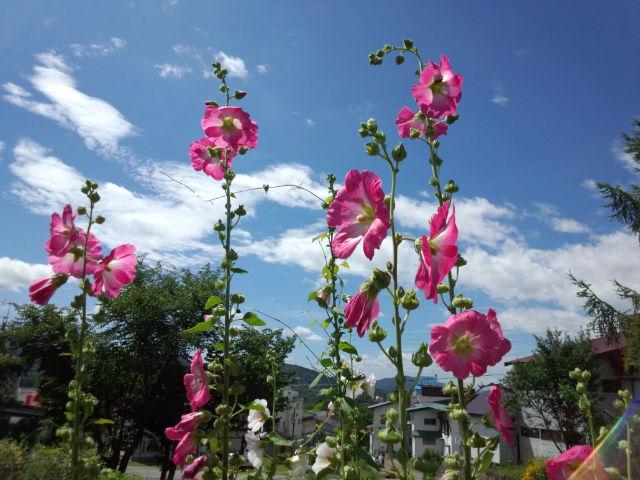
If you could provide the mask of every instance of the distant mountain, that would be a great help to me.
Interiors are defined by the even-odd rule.
[[[377,391],[391,391],[395,390],[396,386],[395,378],[391,377],[377,380],[375,387]],[[405,382],[405,388],[410,388],[413,384],[416,378],[416,377],[407,376]],[[431,377],[426,377],[422,376],[420,384],[433,384],[435,378]]]
[[[313,369],[293,364],[284,364],[283,371],[286,372],[295,372],[296,378],[291,386],[301,394],[305,401],[305,408],[317,402],[318,398],[318,393],[320,389],[333,385],[333,381],[326,377],[322,377],[314,388],[310,389],[309,386],[316,378],[319,372]]]

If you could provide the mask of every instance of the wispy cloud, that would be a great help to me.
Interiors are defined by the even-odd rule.
[[[616,140],[613,145],[611,151],[613,155],[621,164],[624,168],[633,173],[638,174],[638,169],[640,168],[640,164],[638,164],[630,153],[625,152],[624,148],[621,141]]]
[[[97,57],[106,56],[114,53],[119,50],[123,49],[128,44],[124,39],[116,37],[112,37],[109,42],[101,43],[80,44],[76,43],[69,45],[73,55],[77,57]]]
[[[491,100],[491,102],[501,107],[506,107],[510,103],[510,99],[504,93],[504,88],[501,84],[497,83],[493,86],[494,93]]]
[[[191,69],[188,67],[172,64],[166,63],[153,65],[158,71],[159,76],[165,78],[181,78],[186,75],[191,73]]]
[[[2,153],[4,150],[6,145],[4,141],[0,141],[0,160],[2,160]]]
[[[310,328],[302,326],[297,326],[292,329],[294,333],[303,339],[302,340],[315,342],[316,341],[321,341],[322,337],[312,331]]]
[[[311,127],[316,125],[316,122],[309,118],[305,118],[304,121],[306,125]]]
[[[52,51],[36,55],[37,62],[29,79],[32,88],[43,95],[48,101],[40,101],[33,99],[32,93],[20,86],[10,82],[3,84],[5,100],[17,106],[55,121],[62,127],[74,131],[81,137],[88,148],[101,154],[117,156],[122,153],[119,143],[125,138],[136,134],[136,128],[112,105],[106,101],[89,95],[79,90],[72,74],[73,70],[66,62],[63,56]]]
[[[259,64],[258,66],[257,64],[256,70],[259,74],[263,75],[268,73],[269,69],[269,67],[265,64]]]
[[[229,55],[222,51],[219,51],[215,56],[216,61],[219,61],[226,70],[228,70],[230,77],[235,77],[244,78],[248,76],[248,71],[245,64],[244,60],[242,58]]]
[[[554,231],[562,233],[587,233],[591,230],[587,226],[573,219],[562,217],[556,206],[546,203],[538,202],[536,205],[536,211],[531,215],[534,217],[548,224]]]

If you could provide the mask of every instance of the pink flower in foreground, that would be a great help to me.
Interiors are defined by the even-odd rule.
[[[136,272],[136,265],[135,246],[131,244],[123,244],[113,249],[110,253],[97,267],[94,273],[95,282],[93,286],[93,294],[98,295],[104,291],[109,297],[114,298],[118,296],[123,287],[133,282]]]
[[[428,137],[433,140],[437,138],[441,135],[446,134],[448,130],[448,125],[441,121],[431,119],[431,128],[428,130],[428,124],[425,117],[420,113],[414,113],[410,108],[405,106],[398,113],[395,123],[400,137],[409,138],[412,129],[418,130],[422,134],[428,133]]]
[[[589,445],[579,445],[571,448],[552,459],[547,461],[546,466],[546,472],[550,480],[566,480],[572,477],[576,470],[581,469],[583,475],[579,477],[588,480],[601,479],[599,480],[607,479],[608,476],[601,461]]]
[[[235,151],[225,148],[220,148],[220,158],[216,158],[211,155],[208,147],[216,148],[216,146],[213,140],[206,137],[194,142],[190,146],[190,155],[193,168],[197,171],[202,171],[207,175],[217,180],[222,180],[226,169],[231,168]]]
[[[62,215],[55,212],[51,215],[50,226],[50,238],[45,244],[45,249],[49,254],[59,256],[66,254],[71,240],[76,233],[76,229],[74,223],[74,215],[71,206],[67,204],[63,209]]]
[[[180,466],[184,465],[187,456],[196,452],[197,444],[197,437],[195,432],[191,432],[183,436],[180,440],[175,449],[173,457],[173,461],[175,465]]]
[[[487,400],[492,413],[493,421],[496,428],[500,433],[504,439],[506,443],[513,447],[514,444],[514,436],[512,430],[514,428],[514,424],[507,410],[501,405],[502,397],[502,389],[496,385],[490,387],[490,393]]]
[[[55,275],[51,277],[47,277],[34,281],[30,286],[29,291],[29,295],[31,302],[39,305],[43,305],[47,303],[59,287],[66,283],[68,276],[66,275]]]
[[[242,147],[252,149],[256,147],[258,136],[258,126],[242,108],[238,107],[216,107],[211,105],[207,105],[201,122],[205,135],[211,139],[217,146],[224,148],[228,147],[235,151]]]
[[[496,364],[500,359],[498,353],[502,347],[502,339],[494,329],[486,316],[474,310],[468,310],[458,314],[452,315],[444,324],[431,327],[431,342],[428,349],[436,363],[444,370],[452,373],[456,378],[463,379],[470,375],[480,376],[485,374],[488,366]]]
[[[208,415],[204,412],[193,412],[188,414],[182,415],[180,422],[173,427],[169,427],[165,429],[165,436],[170,440],[181,440],[186,434],[191,433],[197,430],[199,424],[204,422],[210,419],[210,415]]]
[[[511,342],[506,338],[505,338],[502,330],[497,318],[495,310],[490,308],[487,313],[487,319],[491,327],[496,333],[500,339],[500,343],[498,348],[494,351],[495,357],[493,360],[492,365],[499,363],[502,358],[511,350]]]
[[[420,81],[412,87],[413,96],[423,113],[430,117],[440,118],[450,115],[456,115],[457,105],[461,98],[462,75],[454,74],[451,68],[448,58],[442,54],[440,66],[431,60],[420,75]]]
[[[333,238],[332,248],[336,256],[343,259],[348,258],[362,239],[364,253],[370,261],[373,257],[375,250],[379,248],[387,233],[388,228],[390,228],[389,211],[384,202],[384,193],[382,189],[380,176],[368,171],[358,172],[356,169],[347,173],[343,187],[339,189],[327,213],[327,225],[340,229]]]
[[[437,291],[437,285],[444,279],[454,266],[458,258],[458,249],[456,245],[458,234],[455,218],[455,207],[451,204],[451,213],[449,214],[450,201],[446,201],[440,206],[430,222],[430,236],[421,236],[421,247],[419,264],[415,279],[416,286],[423,291],[427,299],[433,299],[436,304],[438,300]]]
[[[76,233],[70,241],[66,252],[62,256],[54,255],[50,255],[47,261],[52,265],[53,273],[70,275],[80,279],[83,274],[83,252],[85,244],[86,235],[82,229],[77,229]],[[96,271],[98,264],[102,258],[102,248],[100,242],[93,234],[89,234],[87,245],[87,253],[86,274],[92,274]]]
[[[197,350],[191,362],[190,373],[184,376],[184,383],[188,400],[190,404],[192,411],[194,411],[203,406],[210,400],[209,386],[208,379],[204,366],[201,350]]]
[[[362,337],[369,328],[371,324],[377,317],[380,311],[379,302],[375,294],[363,286],[358,293],[351,297],[345,308],[344,312],[346,317],[346,325],[352,328],[356,328],[359,336]],[[364,285],[368,283],[366,281]]]
[[[208,462],[208,458],[205,454],[196,458],[193,462],[183,469],[182,480],[189,480],[194,479],[197,474],[206,466]]]

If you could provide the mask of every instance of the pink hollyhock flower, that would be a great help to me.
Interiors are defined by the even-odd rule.
[[[193,412],[181,416],[180,422],[173,427],[169,427],[165,429],[165,436],[170,440],[181,440],[186,434],[191,433],[197,430],[199,424],[206,421],[211,417],[204,412]]]
[[[209,385],[208,377],[204,368],[204,364],[201,350],[197,350],[191,362],[190,373],[184,376],[184,383],[186,390],[188,400],[191,406],[192,412],[203,406],[210,400]]]
[[[202,171],[207,175],[217,180],[222,180],[226,169],[231,168],[235,151],[227,148],[220,148],[220,159],[211,156],[208,147],[216,147],[215,142],[211,139],[206,137],[194,142],[190,146],[190,155],[193,168],[197,171]]]
[[[242,147],[252,149],[256,147],[258,135],[258,126],[242,108],[238,107],[215,107],[211,105],[207,105],[201,122],[205,135],[218,146],[224,148],[228,147],[235,151]]]
[[[453,374],[456,378],[463,379],[471,374],[475,376],[485,375],[488,365],[496,365],[497,351],[501,348],[502,340],[494,329],[485,315],[473,310],[468,310],[458,314],[452,315],[444,324],[431,327],[431,342],[429,346],[429,350],[433,358],[442,369]]]
[[[68,276],[66,275],[55,275],[51,277],[47,277],[34,281],[30,286],[29,291],[29,295],[31,302],[39,305],[43,305],[47,303],[59,287],[66,283]]]
[[[429,139],[434,140],[440,136],[447,133],[448,129],[448,125],[442,121],[432,120],[430,129],[428,129],[428,124],[424,117],[421,118],[421,113],[414,113],[410,108],[405,106],[398,113],[395,123],[400,137],[409,138],[412,129],[418,130],[422,134],[428,133]]]
[[[196,452],[197,444],[197,436],[195,432],[191,432],[184,435],[180,440],[175,449],[173,457],[173,461],[175,465],[180,466],[184,465],[187,456]]]
[[[98,295],[104,291],[109,297],[114,298],[118,296],[123,287],[133,282],[136,272],[136,258],[135,254],[136,250],[135,246],[131,244],[123,244],[113,249],[110,253],[97,267],[94,273],[94,277],[93,294]]]
[[[48,256],[48,261],[52,266],[54,273],[68,275],[78,278],[82,278],[83,272],[83,252],[85,244],[86,235],[82,229],[77,229],[69,243],[67,251],[62,256],[52,255]],[[98,264],[102,259],[102,248],[100,242],[93,234],[89,234],[87,242],[87,251],[86,274],[92,274],[96,271]]]
[[[51,215],[50,228],[50,238],[45,244],[45,249],[49,254],[59,256],[66,254],[68,248],[71,240],[76,233],[76,229],[74,223],[74,215],[71,206],[67,204],[63,209],[62,215],[55,212]]]
[[[365,288],[361,288],[359,292],[352,296],[346,306],[344,311],[346,318],[346,325],[351,328],[356,328],[359,336],[362,337],[379,314],[380,310],[379,302],[375,294]]]
[[[497,318],[495,310],[490,308],[487,313],[487,319],[491,327],[496,333],[500,339],[499,347],[495,351],[495,357],[492,365],[499,363],[502,358],[511,350],[511,342],[506,338],[505,338],[502,330]]]
[[[451,68],[449,60],[445,55],[442,55],[440,65],[430,61],[420,76],[420,81],[412,87],[412,93],[422,112],[430,117],[440,118],[450,115],[456,115],[457,105],[461,98],[462,75],[454,74]]]
[[[197,474],[206,466],[208,462],[208,458],[205,454],[196,458],[193,462],[183,469],[182,480],[189,480],[194,479]]]
[[[566,480],[572,477],[575,471],[579,469],[588,476],[584,477],[590,480],[599,479],[607,479],[608,476],[601,461],[590,445],[579,445],[571,448],[552,459],[547,461],[546,466],[546,472],[550,480]]]
[[[491,410],[494,424],[496,428],[509,446],[514,446],[514,436],[512,430],[514,428],[514,424],[507,410],[501,405],[502,395],[502,389],[496,385],[490,387],[490,393],[487,401]]]
[[[384,202],[384,193],[381,187],[381,181],[380,177],[369,171],[358,172],[357,170],[352,170],[346,174],[344,186],[338,191],[327,213],[327,222],[330,227],[340,228],[332,240],[332,248],[337,258],[348,259],[362,239],[364,252],[367,258],[371,261],[375,250],[379,248],[387,233],[388,228],[390,228],[389,211]]]
[[[451,212],[449,216],[450,201],[446,201],[440,206],[430,222],[430,236],[421,236],[421,246],[419,266],[415,279],[416,286],[423,291],[427,299],[433,299],[436,304],[438,300],[436,287],[444,279],[454,266],[458,258],[458,249],[456,245],[458,234],[455,218],[455,208],[452,204]]]

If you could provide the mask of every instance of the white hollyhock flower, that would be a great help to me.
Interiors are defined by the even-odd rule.
[[[262,467],[264,451],[261,445],[261,438],[252,431],[250,430],[245,433],[245,439],[247,446],[246,455],[249,462],[254,468],[258,468]]]
[[[365,392],[372,398],[374,397],[376,380],[375,376],[373,373],[368,377],[362,381],[361,385],[361,389]]]
[[[331,465],[331,461],[336,453],[336,449],[330,447],[325,441],[317,447],[316,452],[316,458],[314,463],[311,468],[316,475]]]
[[[252,403],[260,405],[264,407],[264,411],[251,409],[250,408],[247,420],[248,422],[248,429],[252,431],[252,432],[256,432],[260,430],[268,419],[270,415],[269,409],[267,407],[267,400],[263,399],[257,399]]]
[[[287,461],[289,468],[295,471],[302,469],[306,464],[306,456],[300,455],[297,449],[293,456],[289,457]]]

